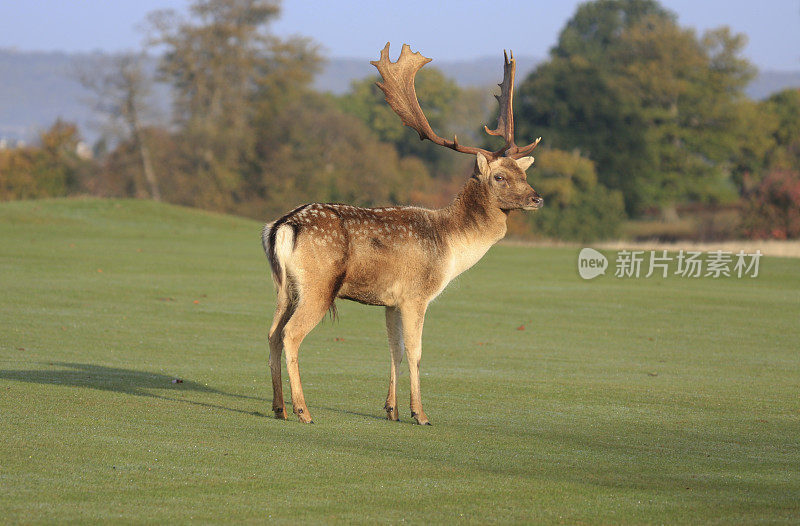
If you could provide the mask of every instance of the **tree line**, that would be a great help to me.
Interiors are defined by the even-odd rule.
[[[306,201],[332,201],[363,205],[416,204],[441,207],[453,196],[474,162],[451,151],[420,142],[416,134],[400,124],[371,78],[356,81],[344,96],[317,93],[309,86],[322,61],[317,43],[305,38],[278,39],[268,28],[280,12],[278,0],[195,0],[186,15],[160,10],[148,16],[148,49],[160,53],[155,77],[143,68],[143,52],[112,57],[101,67],[75,73],[93,95],[92,104],[110,125],[89,159],[75,153],[80,131],[72,124],[57,121],[36,146],[0,150],[0,200],[79,194],[148,198],[267,219]],[[699,34],[678,24],[675,15],[652,0],[599,0],[581,4],[562,30],[547,59],[517,85],[516,125],[519,139],[544,137],[529,177],[548,204],[540,213],[512,216],[515,234],[582,240],[618,236],[626,219],[656,218],[668,225],[697,207],[734,209],[739,220],[730,235],[785,238],[800,237],[800,92],[788,89],[760,102],[749,100],[743,91],[756,70],[740,55],[746,39],[723,28]],[[430,65],[418,74],[417,93],[432,126],[442,136],[456,133],[466,141],[496,147],[480,128],[494,118],[496,106],[483,90],[462,88]],[[147,95],[156,79],[172,87],[172,110],[169,119],[152,119]]]

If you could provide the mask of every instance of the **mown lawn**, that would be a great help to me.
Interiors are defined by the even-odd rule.
[[[514,523],[799,523],[800,515],[800,259],[763,259],[757,279],[579,279],[576,270],[577,249],[498,246],[447,290],[428,310],[423,353],[423,401],[433,427],[413,426],[408,409],[408,372],[400,378],[401,423],[383,420],[389,358],[380,309],[339,301],[340,321],[321,324],[304,343],[300,360],[305,394],[316,425],[269,419],[271,394],[267,366],[266,334],[273,309],[273,294],[256,222],[142,201],[58,200],[0,204],[0,510],[4,522],[141,522]]]

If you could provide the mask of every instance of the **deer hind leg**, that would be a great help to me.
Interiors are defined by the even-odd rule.
[[[322,320],[330,305],[330,291],[320,291],[303,288],[301,292],[296,307],[288,319],[283,329],[283,345],[286,358],[287,370],[290,381],[293,412],[298,415],[301,422],[312,423],[312,419],[305,402],[300,377],[298,360],[299,356],[299,346],[307,334]]]
[[[419,366],[421,358],[421,338],[427,304],[405,306],[401,308],[402,331],[406,354],[408,361],[410,376],[410,401],[411,415],[419,425],[431,425],[422,407],[419,372]]]
[[[389,387],[386,402],[384,408],[386,411],[388,420],[399,421],[399,416],[396,395],[396,389],[398,372],[397,368],[400,364],[402,360],[402,355],[404,348],[402,328],[402,321],[399,310],[394,307],[386,307],[385,312],[387,333],[390,351],[390,364]]]
[[[273,396],[272,408],[276,418],[281,419],[286,419],[286,414],[282,389],[281,366],[281,357],[283,349],[283,331],[286,323],[291,315],[294,308],[290,301],[289,292],[285,286],[279,289],[276,309],[274,315],[273,322],[269,332],[269,346],[270,350],[269,363],[272,378]]]

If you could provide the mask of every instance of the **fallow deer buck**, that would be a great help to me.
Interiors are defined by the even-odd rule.
[[[505,56],[498,125],[494,131],[485,126],[486,133],[504,138],[506,144],[496,152],[460,144],[455,136],[452,141],[441,138],[432,130],[417,100],[414,82],[416,72],[431,60],[403,45],[398,61],[390,62],[388,42],[377,61],[372,61],[384,80],[378,84],[391,108],[400,116],[403,124],[417,131],[421,139],[476,157],[474,172],[449,207],[433,210],[409,206],[377,208],[362,208],[340,204],[309,204],[301,206],[263,228],[262,239],[277,290],[277,305],[269,336],[274,411],[276,418],[286,419],[281,377],[281,351],[285,351],[293,409],[303,423],[313,422],[303,395],[298,364],[299,346],[307,334],[320,322],[337,297],[369,305],[384,306],[391,360],[388,393],[385,405],[388,420],[399,420],[396,396],[397,370],[405,351],[410,372],[410,413],[418,424],[430,424],[421,403],[419,368],[424,317],[429,304],[450,281],[477,262],[506,232],[509,211],[539,209],[544,201],[527,182],[525,171],[535,160],[527,155],[536,147],[541,138],[522,148],[515,145],[512,106],[515,60]]]

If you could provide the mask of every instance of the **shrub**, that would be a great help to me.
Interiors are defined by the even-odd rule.
[[[77,129],[74,125],[58,120],[46,131],[40,135],[40,145],[0,150],[0,200],[26,199],[64,196],[70,193],[82,190],[89,170],[88,163],[80,159],[76,152],[79,140]]]
[[[545,198],[545,207],[530,216],[534,230],[547,237],[565,240],[584,241],[615,237],[625,217],[622,194],[618,191],[610,190],[598,183],[594,162],[573,152],[551,149],[540,152],[530,179],[533,187]]]
[[[751,197],[744,219],[744,234],[751,238],[758,239],[772,238],[779,239],[787,239],[800,238],[800,171],[783,169],[772,169],[760,183]]]

